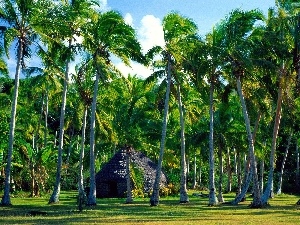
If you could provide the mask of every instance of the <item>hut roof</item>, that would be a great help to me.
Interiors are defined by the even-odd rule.
[[[96,175],[96,182],[98,186],[101,183],[107,183],[111,182],[126,183],[126,149],[121,149],[111,158]],[[143,153],[139,151],[133,150],[131,152],[131,164],[133,164],[137,167],[143,172],[144,180],[144,192],[149,193],[152,189],[156,174],[156,164],[152,161]],[[165,186],[167,183],[167,178],[163,171],[161,174],[161,186]]]

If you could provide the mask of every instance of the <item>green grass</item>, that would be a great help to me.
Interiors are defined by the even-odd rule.
[[[149,199],[135,199],[133,204],[124,204],[125,199],[97,199],[97,206],[90,208],[86,208],[81,212],[77,211],[76,200],[77,192],[63,192],[60,197],[60,204],[48,205],[49,195],[42,198],[30,198],[25,194],[11,198],[12,206],[8,207],[0,207],[0,224],[59,224],[63,225],[68,224],[111,224],[115,225],[138,224],[164,225],[173,224],[183,225],[194,224],[257,224],[261,225],[292,224],[300,224],[300,212],[295,204],[298,200],[300,196],[282,194],[270,200],[270,206],[262,209],[252,209],[247,206],[250,204],[251,199],[236,206],[228,205],[224,204],[213,207],[207,207],[208,199],[190,196],[190,203],[186,204],[179,204],[179,197],[173,197],[161,198],[159,206],[153,207],[149,207]],[[34,216],[27,214],[31,211],[38,211],[45,212],[47,215],[38,215]],[[234,194],[225,194],[225,200],[229,201],[233,199]]]

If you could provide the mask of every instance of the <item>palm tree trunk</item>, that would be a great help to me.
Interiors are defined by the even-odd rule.
[[[69,79],[69,75],[70,59],[67,59],[66,66],[66,68],[64,80],[64,84],[62,96],[62,103],[60,117],[60,127],[59,138],[58,143],[59,141],[58,152],[57,167],[55,184],[54,185],[54,189],[52,194],[49,200],[49,204],[54,203],[58,203],[59,201],[60,192],[61,180],[62,158],[63,147],[64,137],[64,126],[65,110],[67,98],[67,92]],[[69,42],[69,48],[71,48],[72,43],[72,39],[70,39]]]
[[[218,200],[216,196],[215,179],[214,159],[214,142],[213,144],[214,138],[214,111],[213,106],[214,108],[213,100],[214,86],[214,82],[212,79],[210,82],[210,123],[209,142],[209,201],[208,205],[211,206],[218,204]]]
[[[252,174],[250,174],[251,168],[250,169],[251,163],[251,158],[249,157],[251,153],[250,154],[250,149],[249,151],[249,155],[247,158],[245,155],[244,176],[243,186],[242,187],[241,177],[238,178],[240,182],[239,183],[237,194],[235,200],[231,203],[235,205],[237,204],[244,199],[249,188],[252,176]],[[259,111],[253,132],[253,137],[252,135],[253,142],[253,146],[255,142],[255,138],[257,133],[260,120],[262,116],[262,113]],[[260,188],[260,185],[259,186]],[[260,192],[261,194],[261,191]]]
[[[130,161],[131,153],[131,148],[132,147],[128,146],[126,148],[126,178],[127,194],[126,203],[129,204],[133,202],[132,193],[131,179],[130,168],[130,163],[131,159]]]
[[[300,184],[300,156],[298,148],[298,144],[296,141],[296,157],[297,155],[296,160],[296,184],[297,190],[299,190]]]
[[[84,203],[86,202],[86,194],[84,190],[84,186],[83,167],[83,162],[85,151],[85,144],[86,128],[87,110],[87,106],[85,106],[85,108],[83,117],[82,132],[81,143],[80,154],[79,165],[79,169],[78,188],[78,207],[80,211],[82,211]]]
[[[15,75],[15,83],[13,99],[11,111],[10,129],[9,134],[9,142],[7,156],[7,162],[5,171],[5,175],[4,192],[1,202],[1,206],[2,205],[6,206],[11,205],[10,194],[11,169],[11,166],[13,151],[14,136],[16,119],[16,112],[18,99],[19,79],[20,72],[21,68],[21,62],[23,50],[23,43],[20,39],[19,42],[18,57]]]
[[[159,188],[161,177],[162,164],[164,151],[166,139],[167,124],[168,120],[169,102],[170,91],[171,81],[171,57],[169,53],[168,55],[168,61],[167,82],[167,86],[165,98],[164,109],[164,113],[162,129],[162,133],[160,145],[160,150],[158,162],[156,171],[156,175],[153,187],[153,191],[151,196],[150,199],[150,205],[153,206],[157,206],[159,203]]]
[[[35,177],[35,164],[34,166],[35,161],[34,159],[35,157],[33,153],[31,157],[30,155],[29,161],[29,165],[31,177],[31,192],[30,197],[34,197],[35,195],[35,186],[36,182]],[[32,139],[32,144],[33,152],[36,151],[36,139],[34,133]],[[38,129],[39,131],[39,128]]]
[[[254,150],[254,144],[251,129],[250,122],[246,105],[243,94],[242,89],[240,78],[238,75],[237,80],[237,89],[240,99],[242,107],[246,128],[249,146],[249,150],[250,164],[251,168],[249,177],[253,177],[253,201],[251,206],[255,208],[261,207],[262,205],[260,193],[258,178],[257,171],[257,167]]]
[[[239,172],[238,173],[238,184],[239,182],[238,189],[235,199],[232,202],[233,205],[237,205],[240,202],[245,200],[245,197],[250,185],[251,179],[253,174],[249,171],[251,171],[250,164],[250,160],[248,156],[248,159],[246,155],[245,154],[244,161],[244,178],[242,182],[241,166],[241,162],[240,155],[239,156],[239,163],[240,163],[238,167]]]
[[[232,191],[232,169],[230,161],[230,150],[231,149],[227,148],[227,163],[226,161],[227,165],[227,179],[228,177],[226,191],[228,193]]]
[[[44,118],[45,116],[44,120],[45,124],[44,131],[44,148],[48,147],[47,146],[47,141],[48,125],[48,112],[49,96],[49,86],[47,80],[46,83],[46,92],[44,110]]]
[[[233,149],[234,151],[234,174],[237,174],[237,152],[235,148]]]
[[[261,111],[259,111],[257,117],[255,124],[255,126],[253,132],[253,142],[255,145],[256,135],[258,130],[260,119],[261,121],[262,115]]]
[[[73,140],[74,142],[73,138],[74,140],[74,128],[75,130],[74,126],[73,126],[68,136],[70,140],[69,147],[68,145],[67,157],[65,162],[66,168],[66,175],[68,171],[67,171],[69,166],[70,158],[73,146],[72,145]]]
[[[193,176],[193,182],[192,189],[196,189],[197,183],[197,170],[196,155],[196,151],[195,149],[194,156],[194,164],[193,169],[194,169],[193,173],[194,171]]]
[[[260,188],[261,194],[263,193],[264,181],[264,159],[261,159],[260,162]]]
[[[53,146],[55,148],[57,144],[57,131],[55,131],[54,139]]]
[[[282,190],[282,184],[283,176],[284,168],[288,153],[292,137],[292,132],[289,137],[287,145],[285,151],[284,157],[282,163],[281,170],[279,175],[278,188],[277,193],[278,195],[281,194]]]
[[[189,165],[190,160],[189,155],[186,155],[186,176],[187,178],[190,172],[190,163]]]
[[[273,179],[274,169],[275,157],[276,145],[278,134],[280,123],[281,118],[282,102],[282,97],[283,93],[282,84],[283,79],[284,78],[280,77],[278,93],[277,105],[276,112],[275,120],[273,130],[273,135],[271,148],[270,159],[270,166],[269,170],[267,186],[263,194],[262,198],[262,202],[264,205],[267,204],[268,199],[273,195]]]
[[[241,154],[239,150],[236,155],[236,167],[237,181],[238,185],[237,183],[237,194],[238,196],[241,192],[242,188],[242,171],[241,158]]]
[[[184,114],[182,105],[181,92],[180,88],[180,84],[178,84],[177,94],[178,96],[178,102],[180,117],[181,137],[181,169],[180,188],[180,203],[185,203],[189,202],[189,201],[186,184],[187,178],[187,167],[185,149],[185,138],[184,125],[185,127],[184,120]]]
[[[219,144],[218,156],[219,158],[219,176],[218,193],[218,202],[223,203],[224,201],[222,189],[224,188],[222,187],[223,181],[223,161],[222,150],[223,150],[221,146],[221,144]]]
[[[248,153],[248,156],[245,152],[243,160],[244,166],[244,173],[243,173],[244,175],[242,183],[245,184],[247,184],[247,180],[249,179],[249,174],[251,169],[250,166],[251,166],[250,161],[251,163],[250,158]],[[245,193],[245,195],[248,190],[248,188],[247,188],[244,193]]]
[[[202,185],[202,166],[201,159],[200,157],[199,168],[199,173],[198,171],[199,175],[198,178],[198,184],[200,188]]]
[[[96,78],[94,85],[93,99],[92,104],[91,111],[90,140],[90,190],[87,202],[88,207],[89,206],[93,206],[97,204],[96,201],[96,190],[95,171],[95,125],[96,109],[98,90],[99,83],[100,77],[100,70],[98,67],[97,71]]]

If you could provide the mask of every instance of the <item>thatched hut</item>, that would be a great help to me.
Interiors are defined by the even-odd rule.
[[[118,197],[125,197],[127,189],[126,182],[126,149],[121,149],[111,158],[96,175],[96,188],[97,198]],[[146,155],[139,151],[131,150],[130,159],[131,157],[131,165],[138,168],[141,172],[143,177],[143,189],[144,193],[150,193],[152,189],[156,174],[156,166]],[[162,171],[161,182],[160,186],[166,186],[167,182],[166,176]]]

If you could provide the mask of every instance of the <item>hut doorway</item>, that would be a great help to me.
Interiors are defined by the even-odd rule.
[[[109,197],[113,198],[118,197],[118,191],[117,182],[113,181],[109,181],[108,186],[108,197]]]

